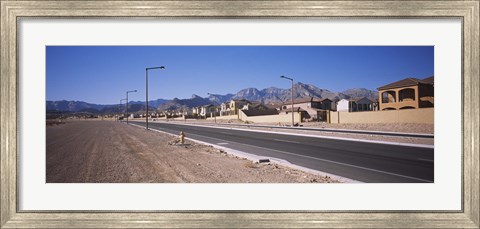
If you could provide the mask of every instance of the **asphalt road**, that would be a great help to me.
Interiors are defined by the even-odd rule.
[[[294,164],[308,168],[333,174],[363,182],[374,183],[428,183],[434,182],[434,149],[417,147],[362,142],[289,135],[270,133],[264,133],[238,130],[213,128],[206,126],[195,126],[166,123],[149,123],[149,128],[155,129],[178,135],[181,131],[185,131],[186,137],[261,156],[267,158],[271,157],[286,160]],[[139,125],[146,125],[142,122],[133,122]]]

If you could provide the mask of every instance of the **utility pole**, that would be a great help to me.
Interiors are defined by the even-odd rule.
[[[282,78],[286,79],[291,80],[291,98],[292,114],[292,127],[294,127],[294,102],[293,98],[294,94],[294,85],[293,81],[294,82],[292,78],[287,77],[283,76],[280,76],[280,78]]]
[[[137,92],[137,90],[133,90],[131,91],[127,91],[126,94],[126,109],[127,121],[127,125],[128,123],[128,94],[133,92]]]
[[[157,69],[165,69],[164,65],[159,67],[154,67],[148,68],[147,66],[146,71],[146,128],[148,131],[148,111],[149,113],[148,108],[148,70]]]
[[[214,119],[215,125],[217,123],[216,120],[216,107],[215,103],[216,99],[214,95],[213,99],[214,97],[213,104],[214,112],[213,110],[214,114]],[[214,94],[208,93],[206,94],[211,95],[212,95]]]
[[[118,120],[121,120],[119,119],[120,115],[119,117],[120,113],[122,113],[121,111],[122,105],[122,101],[127,100],[125,99],[121,99],[119,105],[119,109]]]

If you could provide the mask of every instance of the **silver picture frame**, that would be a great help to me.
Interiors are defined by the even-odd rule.
[[[480,127],[479,122],[480,79],[479,74],[479,1],[382,1],[216,1],[25,1],[1,0],[1,81],[0,106],[1,133],[0,228],[200,228],[375,228],[479,228],[480,223],[479,142]],[[165,212],[121,211],[108,212],[76,211],[60,211],[26,212],[18,210],[18,155],[19,149],[18,138],[20,134],[18,130],[18,59],[18,23],[21,18],[77,18],[89,18],[155,18],[159,17],[208,18],[262,18],[266,17],[283,18],[311,17],[326,18],[458,18],[462,23],[462,131],[462,210],[458,211],[269,211],[169,211]]]

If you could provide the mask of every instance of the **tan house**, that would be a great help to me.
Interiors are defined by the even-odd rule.
[[[195,115],[199,115],[201,111],[201,107],[193,107],[192,110],[192,114]]]
[[[327,121],[327,111],[332,109],[332,102],[330,99],[326,98],[321,99],[313,97],[310,98],[294,100],[294,110],[300,109],[307,113],[301,116],[306,120]],[[291,102],[285,101],[281,108],[281,111],[287,111],[285,112],[291,111],[292,107]]]
[[[224,102],[220,104],[220,116],[222,116],[231,115],[230,102]]]
[[[253,102],[245,104],[241,110],[269,110],[270,108],[264,104],[260,102]],[[275,110],[277,109],[272,109]]]
[[[238,115],[238,110],[241,110],[246,104],[250,104],[250,101],[249,101],[245,99],[234,99],[230,101],[229,110],[230,111],[229,115]]]
[[[210,104],[209,104],[200,107],[200,111],[199,115],[205,117],[214,117],[215,115],[217,116],[219,115],[214,113],[214,112],[216,108],[214,105]]]
[[[378,110],[378,104],[376,100],[375,101],[366,97],[361,98],[347,99],[343,99],[337,102],[337,111],[348,112],[371,111],[373,111]]]
[[[432,107],[434,107],[434,76],[432,76],[424,79],[410,78],[403,79],[378,88],[379,94],[379,110],[390,110],[413,109]]]

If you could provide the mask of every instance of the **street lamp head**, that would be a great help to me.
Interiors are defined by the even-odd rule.
[[[133,90],[133,92],[137,92],[137,90]]]
[[[161,66],[157,67],[147,67],[146,70],[149,71],[147,70],[160,69],[165,69],[165,66]]]
[[[293,79],[282,75],[282,76],[279,77],[282,78],[287,79],[293,81]]]

